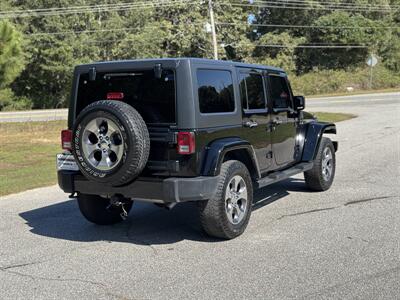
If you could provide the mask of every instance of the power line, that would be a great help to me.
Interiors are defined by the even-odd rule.
[[[342,29],[395,29],[400,28],[400,26],[334,26],[326,25],[328,26],[318,25],[302,25],[280,24],[271,24],[249,23],[227,22],[216,22],[217,25],[228,26],[244,26],[263,27],[267,27],[288,28],[321,28]]]
[[[30,9],[19,10],[9,11],[0,11],[0,13],[30,13],[45,12],[49,11],[51,12],[68,10],[85,9],[96,9],[104,7],[106,8],[111,7],[129,5],[134,5],[133,3],[132,3],[120,2],[122,3],[106,4],[87,5],[83,6],[77,6],[55,7],[46,8]],[[135,5],[135,6],[142,6],[147,4],[158,3],[160,2],[154,1],[142,2],[144,1],[135,3]],[[163,1],[166,2],[171,2],[169,1]]]
[[[200,4],[202,2],[198,0],[165,0],[161,2],[159,1],[128,3],[103,4],[87,6],[81,6],[61,7],[25,10],[4,11],[0,12],[0,19],[28,17],[55,16],[71,14],[96,13],[114,11],[129,10],[150,8],[163,7],[168,7],[178,5]],[[275,0],[271,1],[255,1],[252,3],[234,3],[228,2],[226,3],[220,2],[219,5],[228,5],[246,7],[273,8],[284,9],[284,8],[293,9],[302,9],[307,10],[314,9],[335,11],[333,10],[359,11],[379,11],[386,10],[390,11],[400,6],[385,7],[381,7],[369,5],[347,6],[347,4],[333,4],[329,7],[320,7],[326,3],[314,1],[305,2],[298,0]],[[316,8],[312,5],[321,5]],[[336,7],[332,9],[332,5]]]
[[[246,7],[269,8],[283,9],[304,10],[313,10],[336,11],[340,11],[361,12],[385,12],[389,13],[398,9],[391,9],[393,8],[381,10],[383,9],[355,8],[330,8],[326,7],[308,6],[291,4],[287,4],[279,2],[262,2],[266,4],[257,4],[256,2],[252,4],[251,3],[247,4],[243,3],[218,3],[221,5],[225,6],[229,5],[239,7]]]
[[[255,45],[255,47],[277,48],[312,48],[331,49],[342,49],[361,48],[368,48],[368,46],[366,45],[327,45],[329,44],[323,45],[316,45],[312,44],[308,45],[307,44],[294,46],[291,46],[279,44],[266,44],[264,45]]]
[[[258,47],[281,48],[313,48],[330,49],[361,48],[368,48],[370,45],[360,44],[350,44],[328,43],[310,43],[308,44],[302,44],[294,46],[279,44],[258,44],[253,46]],[[136,41],[139,39],[127,38],[122,39],[86,39],[82,41],[82,44],[106,44],[108,43]],[[55,44],[55,41],[45,41],[51,44]]]
[[[254,23],[250,24],[246,23],[230,22],[216,22],[215,25],[228,26],[248,26],[257,27],[280,28],[291,28],[322,29],[326,28],[331,29],[395,29],[400,28],[399,26],[362,26],[358,27],[350,26],[325,26],[303,25],[277,24],[264,24]],[[124,27],[122,28],[94,29],[82,30],[78,30],[51,32],[45,32],[25,33],[31,37],[34,36],[44,36],[76,34],[90,33],[105,32],[112,32],[127,31],[138,30],[138,27]],[[156,26],[152,26],[146,25],[141,28],[152,28],[169,27],[192,26],[205,26],[205,23],[183,23],[179,24],[160,24]]]
[[[294,5],[311,6],[316,5],[334,7],[344,8],[373,9],[391,9],[400,7],[400,5],[378,4],[364,4],[348,3],[326,2],[317,1],[309,0],[306,1],[302,0],[255,0],[251,3],[259,3],[261,4],[270,3],[290,4]]]
[[[36,36],[61,35],[76,34],[87,33],[108,32],[129,31],[136,30],[140,29],[140,28],[136,27],[125,27],[124,28],[120,28],[98,29],[94,29],[82,30],[72,31],[74,30],[69,31],[47,32],[26,33],[30,36]],[[146,25],[142,27],[141,27],[141,29],[145,28],[152,28],[169,27],[190,26],[204,26],[204,24],[202,23],[181,23],[179,24],[160,24],[156,26],[152,26]]]
[[[216,22],[215,25],[228,26],[242,26],[261,27],[284,28],[296,28],[317,29],[321,28],[336,29],[395,29],[400,28],[400,26],[362,26],[358,27],[350,26],[325,26],[303,25],[277,24],[262,24],[256,23],[248,24],[250,23],[227,22]],[[44,32],[26,33],[27,35],[32,36],[45,36],[58,35],[79,34],[86,33],[109,32],[128,31],[137,30],[139,27],[125,27],[121,28],[96,29],[63,31],[53,32]],[[165,27],[194,26],[205,26],[205,23],[183,23],[179,24],[160,24],[156,26],[152,26],[146,25],[141,28],[156,28]]]
[[[260,27],[283,28],[291,28],[322,29],[387,29],[396,29],[400,28],[400,26],[352,26],[314,25],[303,25],[281,24],[270,24],[252,23],[250,24],[246,22],[241,23],[237,22],[218,22],[218,21],[214,24],[224,26],[243,26]],[[30,36],[62,35],[72,34],[89,33],[104,32],[127,31],[137,30],[139,27],[124,27],[122,28],[94,29],[71,31],[46,32],[26,33]],[[146,25],[142,27],[146,28],[157,28],[167,26],[171,27],[188,26],[205,26],[205,23],[180,23],[178,24],[167,24],[169,25],[160,24],[157,26],[152,26]]]
[[[109,4],[90,6],[81,6],[61,8],[45,9],[30,10],[18,11],[6,11],[0,12],[0,19],[20,18],[27,17],[35,17],[56,16],[72,14],[93,13],[108,12],[113,11],[130,10],[150,8],[155,8],[168,7],[185,4],[195,4],[200,2],[197,0],[166,0],[162,2],[152,2]]]
[[[394,8],[398,8],[400,5],[392,5],[394,6],[386,5],[361,5],[359,4],[351,5],[344,3],[323,2],[315,1],[310,1],[304,2],[306,1],[292,0],[267,0],[259,1],[261,0],[256,0],[251,3],[254,4],[264,4],[269,5],[273,4],[274,5],[278,4],[283,5],[288,5],[312,7],[316,6],[317,7],[325,7],[330,8],[347,9],[376,10],[390,10]]]

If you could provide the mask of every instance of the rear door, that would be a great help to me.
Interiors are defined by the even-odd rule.
[[[281,169],[295,162],[296,134],[297,129],[295,115],[293,108],[293,100],[286,76],[285,74],[269,74],[268,78],[269,84],[269,93],[272,111],[271,116],[271,129],[272,149],[274,160],[274,164],[273,169]]]
[[[247,139],[253,147],[256,155],[261,173],[267,171],[271,165],[271,138],[268,129],[270,121],[266,100],[265,81],[261,71],[252,69],[239,69],[239,76],[240,92],[243,114],[243,125],[247,131],[245,135]]]

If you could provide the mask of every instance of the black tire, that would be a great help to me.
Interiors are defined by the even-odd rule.
[[[217,191],[213,198],[206,201],[199,202],[199,208],[201,225],[207,234],[214,237],[225,239],[232,239],[242,234],[246,228],[250,218],[253,199],[253,192],[252,181],[248,170],[244,164],[239,161],[232,160],[222,163],[221,170],[218,179]],[[244,215],[240,222],[234,225],[228,218],[226,210],[226,202],[225,198],[227,187],[230,182],[237,174],[244,180],[247,191],[247,198]]]
[[[131,106],[123,102],[102,100],[93,103],[87,106],[79,115],[74,125],[73,132],[72,151],[81,171],[86,178],[99,182],[109,184],[113,186],[119,186],[128,183],[137,177],[142,171],[147,163],[150,147],[150,143],[149,134],[145,123],[139,113]],[[85,128],[92,120],[105,118],[115,123],[122,136],[123,151],[119,162],[109,170],[102,170],[97,168],[91,163],[90,163],[83,150],[83,140]]]
[[[83,216],[89,221],[96,224],[101,225],[110,225],[118,223],[124,220],[123,215],[123,210],[121,206],[110,205],[110,199],[101,197],[97,195],[79,194],[77,197],[79,208]],[[128,214],[131,209],[134,201],[126,200],[124,202],[124,209]]]
[[[314,191],[324,191],[328,190],[331,186],[333,182],[335,174],[336,165],[335,150],[332,142],[329,138],[323,137],[320,143],[319,147],[314,163],[313,167],[311,170],[304,172],[305,181],[308,188]],[[323,165],[324,151],[330,151],[332,156],[331,163],[332,168],[331,173],[328,180],[325,176],[324,178]]]

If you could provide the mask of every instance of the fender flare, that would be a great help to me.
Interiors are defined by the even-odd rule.
[[[302,157],[302,161],[311,161],[315,159],[322,137],[324,133],[332,134],[336,134],[336,124],[330,123],[313,121],[307,124],[303,150]],[[335,150],[336,152],[338,145],[337,147],[337,142],[334,142]]]
[[[253,148],[249,142],[240,138],[236,137],[232,137],[230,138],[224,138],[216,140],[212,142],[206,147],[206,151],[202,165],[201,174],[204,176],[216,176],[219,174],[221,166],[227,153],[232,151],[239,150],[245,150],[247,153],[253,168],[254,168],[256,177],[260,179],[260,171],[255,153]]]

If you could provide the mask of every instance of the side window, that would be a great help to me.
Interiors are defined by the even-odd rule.
[[[286,108],[291,107],[290,91],[289,90],[285,77],[271,75],[269,78],[270,78],[270,84],[271,96],[274,108]]]
[[[198,93],[200,112],[203,113],[214,113],[233,112],[235,108],[232,76],[230,71],[220,70],[208,70],[202,69],[197,71]]]
[[[263,80],[261,74],[251,73],[247,74],[240,74],[240,87],[242,106],[244,110],[264,109],[266,108],[264,90]]]

